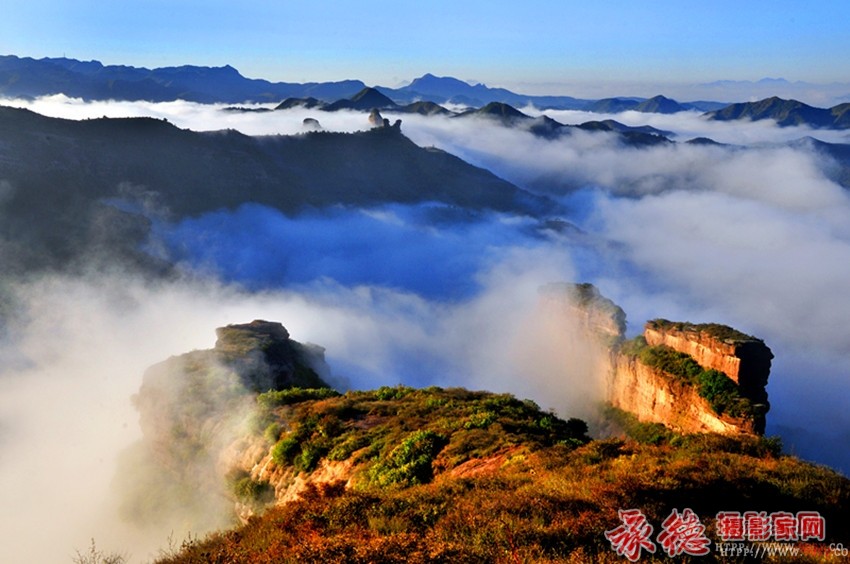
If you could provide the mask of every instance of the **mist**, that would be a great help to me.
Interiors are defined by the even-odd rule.
[[[118,520],[113,488],[117,455],[140,437],[137,414],[130,401],[146,368],[173,355],[213,347],[215,327],[261,319],[281,321],[295,340],[323,345],[334,376],[354,390],[394,384],[456,386],[513,393],[569,417],[592,418],[602,392],[592,376],[596,360],[568,322],[539,310],[538,288],[556,280],[591,282],[626,311],[632,336],[651,318],[724,323],[764,339],[775,355],[769,383],[768,434],[779,434],[789,451],[850,473],[850,454],[835,449],[850,438],[850,300],[850,195],[835,179],[836,163],[806,145],[786,143],[813,134],[835,142],[841,135],[756,123],[710,123],[688,113],[665,116],[619,114],[618,121],[673,131],[681,139],[705,135],[737,146],[666,145],[639,149],[623,145],[614,134],[579,131],[551,141],[485,120],[400,115],[403,132],[420,145],[440,147],[525,188],[551,197],[561,205],[560,219],[579,228],[559,231],[535,218],[452,208],[439,203],[308,210],[294,216],[253,204],[190,218],[154,217],[150,251],[179,265],[180,277],[155,282],[121,268],[73,275],[53,274],[0,287],[13,304],[0,339],[0,493],[12,508],[2,526],[17,543],[0,548],[0,561],[63,561],[95,539],[101,549],[129,552],[134,562],[150,560],[174,528],[142,532]],[[251,134],[299,133],[304,117],[316,117],[327,130],[352,131],[369,127],[364,113],[303,111],[236,113],[197,104],[85,103],[54,97],[29,103],[34,111],[71,118],[149,114],[198,131],[232,128]],[[546,113],[566,123],[568,116]]]

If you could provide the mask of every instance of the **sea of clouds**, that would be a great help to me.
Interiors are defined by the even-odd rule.
[[[692,112],[670,115],[627,113],[614,116],[548,111],[544,114],[568,124],[611,117],[629,125],[650,125],[670,132],[678,143],[638,149],[624,145],[613,135],[578,131],[553,141],[485,120],[401,115],[403,132],[419,145],[439,147],[529,190],[549,196],[560,205],[557,218],[574,227],[559,229],[536,218],[484,211],[464,212],[436,203],[314,210],[291,216],[254,204],[176,221],[155,216],[151,251],[182,265],[182,276],[165,281],[149,281],[117,267],[72,275],[52,275],[0,287],[16,306],[9,315],[0,344],[0,486],[11,517],[3,528],[23,546],[43,551],[41,562],[70,557],[93,537],[142,561],[155,553],[167,531],[144,533],[116,524],[112,489],[116,453],[139,437],[138,418],[130,402],[146,367],[175,354],[213,346],[215,327],[261,318],[283,322],[294,339],[323,345],[335,377],[355,389],[397,384],[458,386],[514,393],[567,416],[591,418],[602,391],[589,372],[587,357],[537,310],[539,286],[559,280],[591,282],[627,311],[630,335],[640,333],[644,321],[652,318],[725,323],[764,339],[774,352],[767,433],[781,435],[787,450],[850,473],[850,455],[835,446],[850,443],[850,299],[850,192],[836,182],[836,163],[799,139],[847,142],[846,133],[777,127],[769,122],[710,122]],[[198,132],[234,128],[250,135],[298,134],[305,116],[317,119],[327,131],[354,131],[368,128],[365,113],[320,111],[232,112],[220,106],[185,103],[91,103],[55,96],[32,101],[5,101],[47,115],[72,119],[152,115]],[[681,142],[696,137],[708,137],[728,145],[694,145]]]

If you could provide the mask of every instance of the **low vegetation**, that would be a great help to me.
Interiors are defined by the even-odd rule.
[[[757,338],[725,325],[716,323],[710,323],[696,324],[688,322],[674,322],[662,318],[658,318],[647,322],[648,326],[654,329],[692,333],[701,333],[707,335],[720,341],[732,344],[753,341],[760,341]]]
[[[381,388],[368,392],[349,392],[343,395],[328,389],[292,389],[261,394],[257,399],[258,411],[254,427],[262,430],[266,439],[275,439],[270,455],[277,465],[294,467],[298,472],[310,472],[325,458],[332,461],[350,460],[357,465],[364,465],[362,482],[386,486],[425,483],[430,480],[433,466],[445,471],[473,458],[483,458],[505,450],[531,451],[556,444],[576,447],[588,441],[586,423],[576,419],[565,421],[550,413],[543,412],[534,402],[519,400],[511,395],[432,387],[420,390],[402,386]]]
[[[303,563],[316,562],[389,563],[444,562],[621,562],[603,533],[619,526],[618,509],[639,508],[657,529],[673,509],[691,508],[700,518],[712,543],[718,542],[714,518],[719,511],[817,511],[826,518],[828,542],[845,542],[850,525],[850,481],[832,471],[782,455],[778,439],[708,435],[679,435],[657,425],[641,423],[629,414],[612,409],[606,415],[624,431],[620,437],[589,441],[584,421],[561,419],[511,395],[438,388],[416,389],[400,386],[334,396],[328,392],[295,389],[288,395],[260,395],[261,429],[275,424],[281,434],[273,447],[276,463],[308,473],[322,459],[351,461],[357,469],[353,480],[309,485],[298,500],[268,509],[237,529],[185,542],[180,551],[162,557],[161,564],[213,562]],[[245,474],[232,476],[232,489],[245,501],[263,490]],[[643,554],[642,562],[669,562],[661,549],[654,555]],[[726,561],[713,552],[699,562]],[[775,557],[765,562],[783,562]]]

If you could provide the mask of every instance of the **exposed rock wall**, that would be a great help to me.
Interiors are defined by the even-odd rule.
[[[558,283],[544,286],[540,291],[543,306],[570,320],[608,350],[608,359],[600,377],[605,378],[605,400],[613,406],[633,414],[641,421],[660,423],[682,433],[709,432],[728,434],[760,434],[764,431],[767,396],[765,388],[773,355],[768,347],[760,340],[723,325],[679,323],[659,319],[647,322],[643,336],[648,347],[665,346],[691,356],[701,368],[717,370],[729,375],[736,399],[730,403],[739,409],[730,411],[740,416],[733,417],[723,410],[714,395],[715,406],[700,394],[700,385],[695,378],[688,378],[665,372],[662,368],[646,364],[636,352],[623,345],[627,319],[622,309],[589,284]],[[719,393],[713,389],[706,397]]]
[[[612,366],[608,386],[608,401],[615,407],[633,413],[640,421],[660,423],[678,432],[685,433],[699,433],[710,432],[726,434],[754,434],[759,431],[756,421],[717,415],[707,401],[701,397],[694,386],[652,367],[643,364],[638,358],[612,352]]]
[[[592,335],[600,337],[609,344],[613,344],[622,340],[626,329],[626,316],[624,311],[611,300],[602,296],[596,287],[591,284],[553,283],[545,286],[540,289],[541,300],[544,307],[551,310],[555,310],[576,320],[583,329]]]
[[[742,395],[756,401],[762,402],[767,400],[765,389],[768,380],[773,354],[763,341],[721,325],[713,324],[696,325],[687,323],[674,323],[663,320],[653,320],[646,323],[644,337],[650,346],[665,345],[691,356],[704,368],[719,370],[739,385]]]
[[[317,468],[307,473],[298,472],[294,467],[277,464],[273,461],[270,444],[262,437],[252,434],[247,434],[231,443],[220,458],[221,466],[219,470],[220,475],[233,472],[234,469],[241,469],[253,480],[259,483],[269,484],[274,493],[274,503],[281,504],[296,500],[312,485],[316,486],[343,483],[348,487],[351,481],[354,467],[353,460],[337,461],[322,459]],[[241,521],[245,522],[258,511],[258,506],[237,500],[235,504],[236,514]]]
[[[232,460],[232,444],[248,433],[249,420],[256,408],[256,393],[293,387],[328,387],[322,377],[329,372],[321,347],[302,344],[290,339],[287,331],[280,323],[257,320],[247,324],[227,326],[216,330],[218,339],[214,349],[197,351],[174,357],[150,367],[145,373],[140,391],[133,399],[139,412],[143,439],[128,449],[124,464],[119,471],[125,484],[122,505],[129,518],[139,521],[171,518],[196,520],[199,514],[226,516],[230,494],[225,487],[225,477],[231,468],[241,466]],[[244,445],[247,451],[237,456],[258,461],[268,454],[268,445]],[[252,471],[254,463],[241,465]],[[213,528],[222,524],[210,523]]]

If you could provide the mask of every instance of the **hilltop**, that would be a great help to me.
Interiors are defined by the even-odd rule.
[[[335,391],[312,369],[319,355],[303,367],[310,379],[292,380],[299,370],[291,363],[268,392],[257,392],[256,379],[243,374],[255,372],[256,362],[240,365],[238,358],[255,359],[281,346],[302,350],[280,324],[259,321],[220,329],[216,348],[174,358],[148,371],[138,402],[143,420],[158,412],[157,427],[146,426],[144,442],[157,456],[148,459],[148,468],[178,473],[166,497],[155,481],[146,483],[134,510],[152,519],[168,515],[142,499],[173,504],[204,476],[203,496],[230,500],[233,529],[188,541],[158,561],[165,563],[252,561],[257,562],[486,562],[620,562],[604,534],[619,525],[618,510],[637,507],[656,527],[675,509],[690,509],[699,517],[712,544],[720,542],[716,514],[726,511],[817,511],[827,525],[823,542],[796,543],[798,550],[823,551],[828,542],[845,542],[850,518],[850,481],[834,472],[781,454],[778,440],[749,435],[679,434],[656,423],[642,423],[624,411],[608,411],[608,424],[620,430],[607,438],[590,439],[585,421],[563,418],[509,394],[451,388],[384,387],[371,391]],[[600,299],[592,290],[580,287],[581,307]],[[174,391],[161,411],[163,385],[167,380]],[[204,406],[220,405],[215,396],[227,397],[228,412]],[[204,360],[226,358],[226,372]],[[664,561],[664,552],[643,556],[649,562]],[[169,437],[167,450],[157,449],[158,437]],[[613,305],[601,301],[604,313],[617,315]],[[189,465],[185,458],[188,453],[203,453]],[[590,317],[588,327],[597,327],[602,317]],[[723,560],[713,550],[705,561]]]
[[[850,127],[850,104],[845,103],[828,109],[814,107],[795,100],[787,100],[776,97],[771,97],[755,102],[733,104],[721,109],[706,113],[705,118],[722,121],[749,119],[755,121],[769,119],[774,120],[780,126],[799,126],[803,125],[815,128],[846,129]]]

